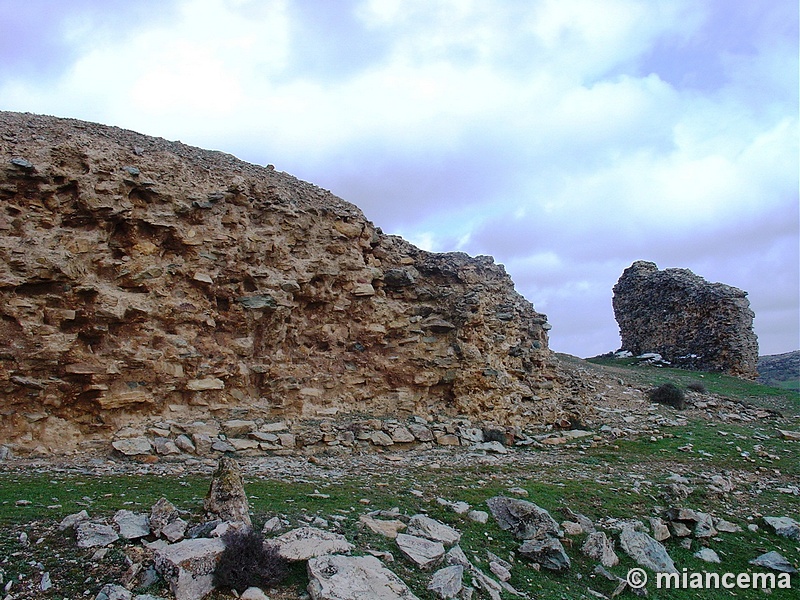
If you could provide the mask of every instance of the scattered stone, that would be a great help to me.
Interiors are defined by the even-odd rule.
[[[786,559],[782,555],[775,551],[771,551],[749,561],[750,564],[767,568],[775,571],[792,574],[798,573],[798,570]]]
[[[150,440],[144,437],[136,437],[116,440],[111,443],[114,449],[126,456],[150,455],[153,449]]]
[[[305,561],[311,558],[327,554],[346,553],[352,551],[354,547],[344,536],[313,527],[299,527],[271,540],[265,540],[265,545],[276,547],[280,556],[287,560],[294,561]]]
[[[362,515],[359,520],[363,524],[374,533],[378,534],[391,539],[395,539],[398,533],[406,528],[406,524],[398,520],[384,520],[376,519],[368,515]]]
[[[85,509],[77,513],[72,514],[67,516],[60,522],[58,526],[58,530],[61,531],[75,527],[79,523],[83,521],[88,521],[90,517]]]
[[[196,446],[188,436],[183,433],[176,438],[175,443],[176,447],[182,451],[188,453],[193,454],[197,452]]]
[[[672,533],[676,537],[687,537],[691,535],[691,530],[683,523],[678,521],[674,521],[669,523],[669,527]]]
[[[281,518],[275,516],[266,521],[262,529],[262,533],[266,535],[278,533],[283,530],[285,525]]]
[[[488,499],[487,504],[501,529],[510,532],[519,539],[525,540],[550,536],[561,536],[558,524],[546,510],[530,502],[501,496]]]
[[[471,510],[467,515],[469,519],[475,522],[482,524],[487,524],[489,516],[487,512],[478,510]]]
[[[391,431],[391,438],[394,443],[413,443],[416,439],[409,429],[403,426],[399,426],[401,427],[397,427]]]
[[[700,538],[709,538],[714,536],[718,533],[713,524],[713,518],[710,514],[704,513],[697,513],[699,518],[695,526],[694,533],[695,537]]]
[[[394,445],[394,442],[391,437],[387,434],[381,431],[373,431],[370,435],[370,439],[372,443],[377,446],[385,447]]]
[[[719,564],[721,562],[720,558],[716,552],[713,549],[705,547],[694,553],[694,557],[695,557],[706,562]]]
[[[180,454],[180,451],[176,444],[171,439],[163,437],[155,437],[153,440],[153,446],[157,454],[162,455],[171,455]]]
[[[723,519],[716,519],[714,522],[714,526],[718,532],[725,533],[737,533],[742,531],[742,528],[738,525]]]
[[[489,570],[502,582],[508,582],[511,578],[511,573],[509,569],[504,565],[496,561],[491,561],[489,564]]]
[[[452,565],[441,569],[435,572],[431,581],[427,589],[435,593],[439,598],[446,599],[456,599],[463,589],[463,579],[464,567],[461,565]]]
[[[796,431],[782,430],[778,430],[780,435],[781,435],[782,439],[792,441],[800,441],[800,432]]]
[[[561,527],[564,531],[565,535],[570,536],[578,536],[586,533],[583,528],[580,524],[572,521],[564,521],[561,523]]]
[[[225,548],[224,542],[218,538],[200,538],[185,540],[156,551],[154,560],[156,569],[168,584],[176,600],[197,600],[202,598],[213,590],[213,574],[220,557]]]
[[[623,527],[620,537],[620,545],[625,552],[641,566],[656,572],[665,572],[674,573],[678,571],[663,545],[644,532],[635,531],[632,527]]]
[[[480,451],[491,452],[499,454],[507,454],[508,450],[503,444],[497,441],[488,441],[490,442],[485,442],[473,444],[470,449],[474,451]]]
[[[789,517],[770,517],[768,516],[763,518],[766,524],[770,526],[777,535],[791,539],[796,541],[800,541],[800,523]]]
[[[667,523],[663,519],[655,517],[651,517],[649,521],[653,537],[656,541],[661,542],[669,538],[670,534]]]
[[[513,487],[508,489],[508,492],[511,494],[522,497],[528,497],[529,495],[528,491],[522,488],[518,487]]]
[[[461,537],[460,533],[451,527],[424,515],[418,514],[411,517],[408,526],[408,534],[419,537],[423,537],[436,542],[441,542],[446,545],[457,544]]]
[[[104,547],[116,542],[119,538],[119,536],[112,526],[90,522],[88,521],[81,521],[76,525],[77,539],[77,545],[81,548]]]
[[[95,598],[95,600],[132,600],[132,593],[122,586],[114,584],[106,584],[98,593]]]
[[[204,502],[204,509],[210,518],[233,522],[243,523],[248,527],[252,526],[247,496],[244,490],[243,479],[238,463],[230,457],[224,456],[219,459],[218,467],[214,475]]]
[[[377,558],[370,556],[353,557],[337,555],[325,555],[310,559],[307,567],[309,578],[307,590],[313,600],[363,600],[369,598],[384,600],[418,600],[405,583],[383,565]]]
[[[149,519],[150,525],[152,532],[155,536],[160,536],[163,528],[175,519],[179,518],[179,514],[175,506],[168,500],[162,497],[153,505]]]
[[[165,525],[161,527],[161,535],[171,543],[174,543],[184,539],[188,523],[179,517],[170,521]]]
[[[605,567],[610,568],[615,566],[620,562],[614,548],[614,542],[603,532],[596,531],[589,534],[581,549],[584,554],[589,557],[599,561]]]
[[[240,600],[270,600],[268,596],[258,587],[249,587],[239,596]]]
[[[571,562],[560,541],[553,537],[546,537],[543,539],[528,539],[521,545],[518,551],[521,555],[526,557],[537,563],[542,567],[552,571],[561,572],[568,570],[571,566]]]
[[[47,591],[53,586],[52,582],[51,577],[49,572],[44,572],[40,581],[39,588],[42,591]]]
[[[396,538],[396,542],[399,548],[404,555],[415,564],[422,569],[426,569],[430,568],[439,562],[445,554],[445,549],[442,543],[431,541],[420,537],[399,533]]]
[[[126,539],[138,539],[150,535],[150,525],[148,515],[134,512],[125,509],[117,511],[112,520],[118,525],[120,536]]]

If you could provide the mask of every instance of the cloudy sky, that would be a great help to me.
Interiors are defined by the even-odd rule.
[[[508,269],[520,292],[551,318],[551,348],[585,357],[616,349],[621,345],[611,305],[611,290],[624,269],[637,259],[654,260],[661,268],[680,267],[748,291],[763,355],[800,349],[800,224],[798,190],[798,4],[796,0],[63,0],[0,0],[0,108],[82,118],[228,152],[253,163],[268,164],[321,186],[358,205],[385,232],[400,234],[425,249],[492,255]]]

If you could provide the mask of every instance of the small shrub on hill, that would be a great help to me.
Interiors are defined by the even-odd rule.
[[[648,396],[651,401],[673,407],[678,410],[682,410],[686,408],[685,395],[683,391],[673,383],[665,383],[649,392]]]
[[[688,390],[703,394],[707,393],[707,389],[703,382],[697,381],[693,381],[695,382],[691,382],[686,386]]]
[[[216,587],[233,590],[240,593],[251,587],[269,587],[281,582],[288,575],[288,562],[278,554],[276,547],[265,546],[263,536],[257,532],[252,530],[245,531],[232,531],[223,536],[226,547],[221,555],[214,573],[214,583]]]

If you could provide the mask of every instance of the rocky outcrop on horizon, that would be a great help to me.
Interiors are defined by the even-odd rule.
[[[711,283],[687,269],[674,269],[659,270],[656,264],[648,261],[637,261],[625,270],[613,290],[613,308],[622,339],[622,350],[638,355],[656,353],[675,366],[688,369],[723,372],[749,379],[757,378],[758,342],[753,329],[754,316],[744,291],[721,283]]]
[[[551,423],[580,416],[586,409],[585,392],[579,379],[562,368],[548,347],[548,320],[517,292],[505,269],[490,257],[429,253],[375,227],[359,209],[327,191],[269,167],[254,166],[227,155],[97,124],[26,114],[0,112],[0,441],[18,450],[68,448],[85,439],[110,439],[117,430],[157,417],[185,421],[240,418],[269,420],[368,417],[468,418],[513,426]]]

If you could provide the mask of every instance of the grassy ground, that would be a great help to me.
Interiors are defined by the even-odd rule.
[[[446,454],[418,455],[403,468],[387,461],[386,471],[313,478],[276,479],[271,473],[248,475],[246,485],[256,526],[279,513],[295,525],[314,516],[325,518],[363,552],[370,550],[391,552],[396,560],[388,565],[423,599],[434,597],[425,589],[431,575],[413,567],[403,559],[393,542],[358,527],[358,517],[366,512],[396,507],[406,514],[424,512],[457,528],[463,534],[461,546],[474,563],[488,573],[486,549],[515,563],[511,585],[535,598],[579,599],[595,597],[589,590],[609,596],[617,585],[595,574],[595,563],[578,552],[585,536],[576,536],[566,550],[574,564],[568,573],[560,575],[537,571],[514,554],[519,544],[493,522],[478,524],[436,503],[436,497],[467,502],[484,511],[486,499],[518,487],[561,522],[569,509],[585,514],[596,523],[611,519],[637,519],[644,521],[673,505],[712,513],[742,526],[742,533],[724,533],[707,543],[722,557],[722,565],[711,565],[693,557],[699,542],[686,551],[674,539],[664,542],[680,570],[739,573],[754,570],[747,561],[764,552],[775,549],[795,565],[800,564],[800,544],[769,532],[760,517],[767,515],[800,518],[799,497],[786,491],[800,482],[800,443],[781,439],[777,429],[798,429],[798,396],[708,373],[701,378],[710,391],[784,412],[752,423],[721,423],[693,417],[683,426],[664,428],[660,433],[572,443],[557,448],[517,450],[509,460],[448,461]],[[94,552],[75,548],[74,535],[56,531],[55,525],[64,516],[86,508],[93,517],[109,517],[120,508],[145,511],[162,495],[190,514],[200,514],[209,479],[189,473],[171,478],[142,475],[100,476],[53,471],[20,473],[9,469],[0,473],[0,589],[11,580],[10,598],[92,598],[104,583],[123,580],[135,548],[118,543],[103,557],[87,560]],[[764,598],[763,590],[658,590],[650,585],[650,599],[705,598]],[[618,368],[652,386],[670,380],[683,387],[700,376],[671,369],[645,369],[614,364]],[[296,598],[308,582],[302,564],[294,567],[284,588],[270,595],[274,598]],[[673,473],[689,478],[692,491],[688,498],[675,502],[663,496]],[[770,597],[780,599],[800,598],[800,580],[794,576],[791,590],[775,590]],[[620,551],[621,564],[610,570],[623,578],[635,564]],[[713,490],[713,476],[720,476],[731,482],[734,489],[720,493]],[[48,593],[36,590],[43,570],[50,573],[54,586]],[[338,459],[321,457],[321,462],[339,468]],[[163,593],[163,584],[156,584],[149,592]],[[760,525],[756,531],[748,531],[748,524]]]

